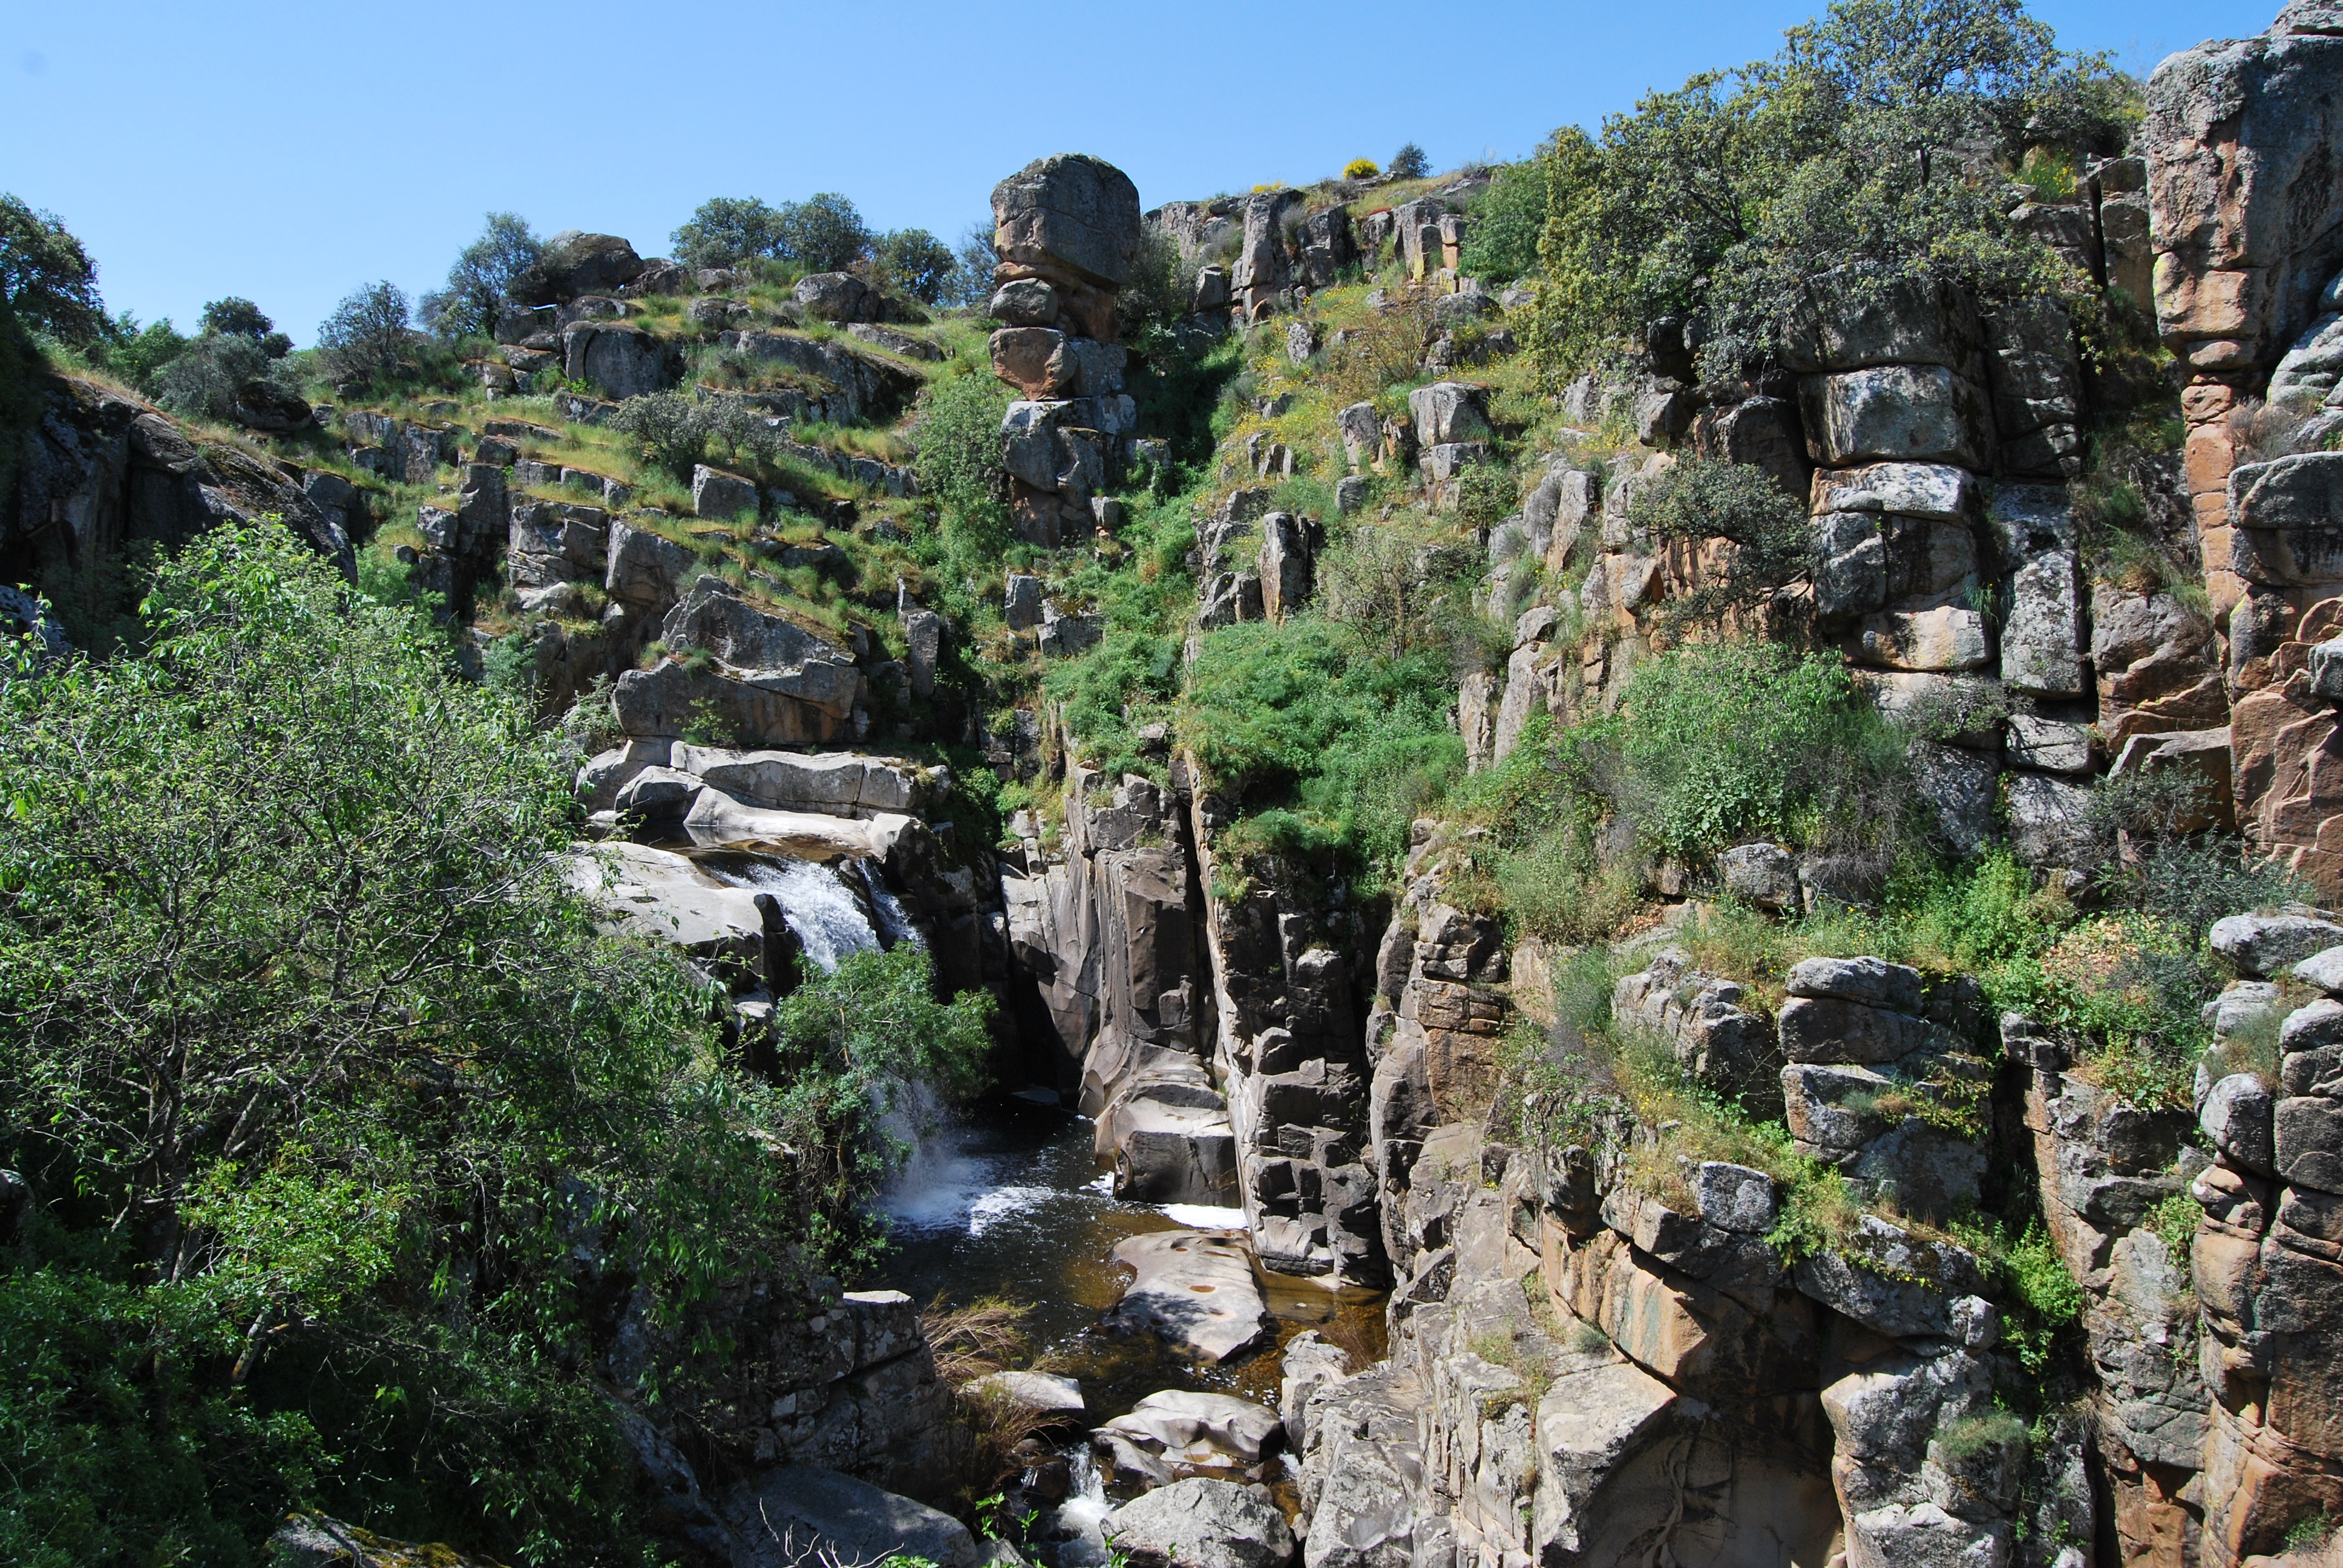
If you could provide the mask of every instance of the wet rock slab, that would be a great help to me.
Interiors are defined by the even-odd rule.
[[[1259,1343],[1267,1331],[1269,1313],[1242,1240],[1233,1233],[1171,1231],[1127,1238],[1113,1248],[1114,1260],[1136,1271],[1119,1305],[1105,1315],[1104,1323],[1112,1332],[1154,1334],[1180,1352],[1219,1362]]]

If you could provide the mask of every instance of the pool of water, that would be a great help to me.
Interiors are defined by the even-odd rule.
[[[1315,1325],[1362,1342],[1370,1355],[1383,1354],[1382,1295],[1261,1276],[1275,1322],[1260,1347],[1218,1367],[1189,1362],[1151,1337],[1111,1335],[1099,1325],[1131,1275],[1111,1257],[1115,1242],[1136,1234],[1182,1228],[1242,1227],[1239,1211],[1127,1202],[1112,1197],[1106,1165],[1093,1153],[1094,1125],[1031,1091],[987,1097],[929,1133],[885,1202],[893,1224],[893,1244],[861,1285],[902,1290],[923,1303],[940,1298],[953,1305],[991,1296],[1031,1305],[1026,1327],[1049,1367],[1081,1381],[1093,1425],[1128,1410],[1149,1392],[1175,1388],[1230,1392],[1274,1405],[1282,1345],[1296,1332]]]

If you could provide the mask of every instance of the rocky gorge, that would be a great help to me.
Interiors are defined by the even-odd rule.
[[[949,309],[860,268],[697,267],[572,231],[433,381],[351,380],[314,402],[240,396],[231,425],[178,417],[89,362],[54,364],[0,490],[0,613],[22,631],[15,684],[132,644],[105,573],[274,518],[356,598],[414,604],[457,684],[492,692],[564,749],[556,879],[601,938],[676,966],[739,1107],[809,1080],[807,1018],[897,1004],[846,990],[873,956],[916,956],[922,998],[981,1000],[986,1088],[875,1069],[836,1117],[750,1138],[776,1187],[837,1138],[840,1202],[750,1267],[729,1256],[666,1298],[584,1174],[542,1206],[579,1328],[561,1375],[599,1401],[660,1561],[737,1565],[1186,1563],[1204,1568],[1824,1568],[2311,1564],[2343,1519],[2343,1437],[2328,1351],[2343,1296],[2343,789],[2331,764],[2343,672],[2343,12],[2298,0],[2264,34],[2166,60],[2121,137],[1974,176],[1998,227],[2065,281],[2029,291],[1846,264],[1796,278],[1767,349],[1720,365],[1728,310],[1643,316],[1599,353],[1557,360],[1569,215],[1551,205],[1513,276],[1485,278],[1505,173],[1358,176],[1153,206],[1103,158],[1043,156],[994,186],[989,286]],[[1753,755],[1777,717],[1827,705],[1817,782],[1672,827],[1684,750],[1637,774],[1639,734],[1694,728],[1650,683],[1674,669]],[[302,1563],[487,1560],[479,1542],[419,1548],[305,1495],[271,1550]],[[67,1190],[5,1172],[0,1238],[29,1259]],[[892,1241],[809,1264],[819,1229],[848,1211],[891,1215]],[[470,1261],[417,1289],[458,1319]],[[236,1387],[273,1333],[264,1307],[232,1360]]]

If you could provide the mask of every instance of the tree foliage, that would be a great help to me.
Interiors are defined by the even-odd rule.
[[[408,299],[403,291],[386,280],[365,286],[345,297],[318,329],[317,343],[324,366],[335,379],[363,382],[387,380],[397,376],[412,344]]]
[[[777,256],[780,243],[780,213],[760,199],[753,197],[712,197],[699,205],[691,218],[673,231],[670,240],[677,260],[694,267],[734,267],[748,259]]]
[[[1605,343],[1635,337],[1663,316],[1702,322],[1706,369],[1722,376],[1774,358],[1815,277],[1836,273],[1842,289],[1861,292],[1918,277],[1956,284],[1986,299],[2081,292],[2086,283],[2055,252],[2010,221],[2007,178],[2032,147],[2111,152],[2134,110],[2132,86],[2100,56],[2070,55],[2014,0],[1838,0],[1821,20],[1792,30],[1778,55],[1730,72],[1704,72],[1605,121],[1598,139],[1564,129],[1541,155],[1549,191],[1534,343],[1551,376],[1574,371]]]
[[[98,293],[96,266],[80,242],[55,214],[33,208],[15,196],[0,192],[0,307],[24,327],[79,347],[106,337],[109,325]]]
[[[871,241],[871,263],[881,282],[928,304],[938,303],[950,283],[958,261],[951,248],[922,228],[882,232]]]
[[[425,326],[444,338],[491,336],[498,315],[506,306],[537,297],[546,246],[524,217],[510,212],[488,213],[482,234],[460,251],[441,289],[424,295],[417,311]]]
[[[514,700],[455,678],[423,618],[352,593],[283,528],[266,525],[206,535],[156,576],[142,654],[39,666],[19,654],[0,680],[0,1010],[11,1069],[0,1077],[0,1161],[30,1179],[38,1202],[26,1245],[0,1254],[0,1557],[44,1564],[245,1563],[287,1506],[319,1505],[420,1539],[449,1536],[526,1563],[633,1561],[645,1544],[609,1399],[604,1300],[639,1302],[643,1401],[722,1320],[706,1315],[721,1285],[752,1275],[805,1278],[847,1259],[871,1237],[861,1205],[890,1148],[872,1115],[874,1091],[910,1075],[966,1083],[983,1040],[983,1007],[932,1000],[923,955],[910,946],[808,984],[787,1012],[788,1082],[756,1081],[723,1063],[703,983],[666,950],[603,936],[566,880],[573,759]]]

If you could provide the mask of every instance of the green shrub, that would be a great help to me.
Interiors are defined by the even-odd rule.
[[[1779,589],[1809,579],[1819,562],[1804,502],[1786,494],[1772,475],[1753,466],[1693,456],[1639,488],[1629,506],[1630,523],[1663,539],[1695,546],[1720,538],[1733,546],[1722,576],[1704,577],[1700,586],[1666,602],[1659,615],[1668,628],[1714,626],[1766,605]]]
[[[1260,826],[1264,848],[1337,853],[1391,871],[1404,858],[1410,824],[1463,771],[1463,744],[1444,721],[1445,666],[1423,654],[1393,658],[1374,656],[1340,626],[1307,617],[1283,623],[1253,623],[1222,628],[1202,638],[1179,707],[1178,735],[1218,785],[1286,813]]]
[[[1472,220],[1459,260],[1462,270],[1488,283],[1506,283],[1529,275],[1538,264],[1537,246],[1546,220],[1547,178],[1545,165],[1534,160],[1497,166],[1489,186],[1471,203]]]
[[[1797,655],[1775,644],[1742,641],[1689,647],[1656,656],[1635,668],[1616,719],[1585,727],[1574,739],[1595,775],[1613,771],[1612,798],[1658,852],[1694,863],[1733,845],[1766,838],[1865,852],[1892,862],[1908,807],[1900,739],[1863,704],[1855,703],[1843,661],[1834,656]]]
[[[2198,1224],[2204,1214],[2202,1207],[2187,1191],[2167,1195],[2150,1209],[2146,1218],[2147,1224],[2165,1244],[2176,1262],[2185,1266]]]

